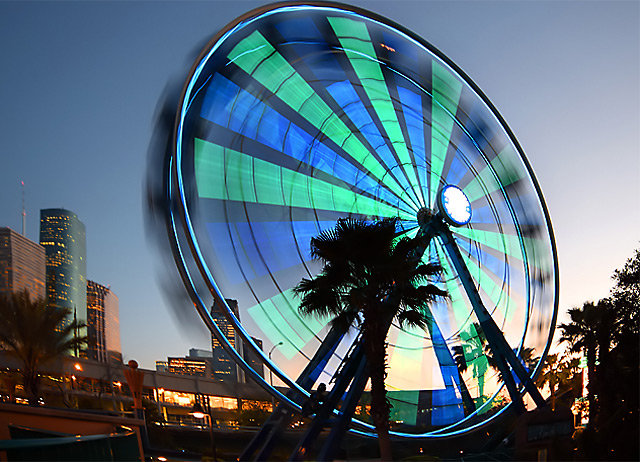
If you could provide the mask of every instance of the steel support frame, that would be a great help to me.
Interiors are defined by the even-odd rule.
[[[474,282],[463,259],[449,226],[445,224],[442,218],[437,214],[431,217],[429,221],[421,225],[420,233],[425,246],[435,235],[439,238],[457,273],[463,286],[493,354],[512,401],[518,412],[522,413],[526,410],[516,383],[513,376],[514,373],[539,408],[546,406],[546,402],[533,382],[523,365],[510,346],[499,328],[484,305]]]

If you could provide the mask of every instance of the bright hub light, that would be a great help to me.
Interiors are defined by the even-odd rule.
[[[467,197],[461,189],[452,185],[446,185],[440,192],[438,199],[438,203],[440,211],[443,212],[443,216],[448,223],[454,226],[462,226],[468,224],[471,218],[471,206]]]

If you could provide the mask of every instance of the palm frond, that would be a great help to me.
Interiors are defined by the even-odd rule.
[[[396,317],[400,324],[401,328],[410,327],[416,327],[424,329],[427,325],[429,318],[424,314],[419,311],[415,310],[401,310]]]

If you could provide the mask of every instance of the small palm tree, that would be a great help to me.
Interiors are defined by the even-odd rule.
[[[590,380],[588,387],[589,417],[589,426],[592,426],[598,414],[596,397],[598,393],[597,389],[596,370],[596,363],[598,359],[598,347],[599,331],[601,328],[601,309],[598,305],[591,302],[585,302],[581,308],[572,308],[568,310],[570,322],[561,324],[559,327],[562,332],[560,341],[569,343],[569,351],[573,353],[583,353],[587,359],[588,376]]]
[[[555,410],[557,391],[563,386],[568,385],[578,369],[579,363],[579,358],[562,357],[557,353],[546,356],[545,364],[540,375],[536,381],[536,385],[541,388],[548,384],[550,390],[551,406],[552,410]]]
[[[346,329],[355,324],[360,328],[371,381],[371,415],[377,432],[382,460],[392,460],[389,430],[390,403],[387,398],[385,389],[387,344],[386,339],[391,323],[394,319],[402,325],[425,327],[429,321],[428,306],[437,297],[447,296],[446,292],[431,284],[425,284],[430,278],[442,272],[438,264],[422,264],[416,252],[418,241],[406,238],[396,239],[396,219],[390,219],[374,222],[367,222],[348,218],[338,220],[335,228],[325,231],[311,240],[311,255],[323,263],[323,271],[313,279],[303,279],[294,290],[302,299],[299,310],[304,314],[333,318],[332,323]]]
[[[0,343],[8,355],[15,357],[22,362],[21,374],[30,405],[37,405],[40,381],[38,371],[43,364],[86,343],[86,337],[78,337],[73,335],[77,328],[82,328],[85,324],[79,324],[75,321],[66,324],[62,322],[71,314],[70,310],[51,307],[47,306],[44,300],[31,301],[28,292],[24,291],[0,297]]]

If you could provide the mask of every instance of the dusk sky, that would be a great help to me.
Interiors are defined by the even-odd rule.
[[[0,169],[0,224],[21,231],[21,180],[26,186],[27,237],[38,242],[40,208],[64,208],[74,211],[87,227],[87,278],[109,286],[119,298],[122,346],[125,361],[134,357],[145,368],[155,368],[154,361],[187,354],[190,348],[211,349],[210,339],[201,323],[179,321],[159,287],[159,275],[167,273],[155,247],[148,242],[144,224],[144,182],[156,110],[166,85],[181,86],[199,50],[228,22],[265,2],[237,1],[0,2],[0,45],[1,49],[0,122],[2,163]],[[423,37],[455,62],[482,89],[508,123],[523,148],[542,188],[556,235],[560,273],[560,322],[568,308],[607,296],[612,284],[610,277],[640,245],[640,3],[636,1],[516,2],[415,1],[355,1],[351,3],[383,15]]]

